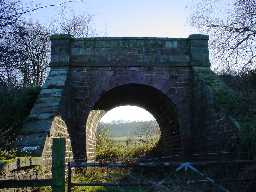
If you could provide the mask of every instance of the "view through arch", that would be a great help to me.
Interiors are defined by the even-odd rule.
[[[108,111],[101,119],[97,127],[96,134],[96,159],[99,160],[126,160],[132,158],[144,157],[150,154],[152,154],[159,141],[161,132],[158,124],[156,120],[151,113],[144,109],[140,107],[136,106],[125,105],[116,107]]]

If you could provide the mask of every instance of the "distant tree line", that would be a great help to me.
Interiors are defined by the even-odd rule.
[[[152,120],[153,121],[117,121],[106,123],[99,123],[97,130],[97,132],[99,132],[103,129],[109,129],[109,133],[111,137],[136,137],[146,135],[160,135],[160,130],[159,126],[157,122]]]

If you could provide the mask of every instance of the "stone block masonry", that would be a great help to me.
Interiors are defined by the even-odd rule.
[[[119,66],[123,67],[128,66],[184,66],[192,65],[197,66],[209,66],[208,47],[208,36],[196,34],[198,35],[190,35],[189,38],[147,38],[111,37],[101,38],[101,37],[81,39],[73,39],[69,36],[63,35],[58,35],[52,36],[52,42],[53,46],[52,53],[52,59],[51,66],[71,66],[75,67],[88,66],[96,67],[105,66]]]
[[[208,126],[218,119],[212,117],[207,120],[198,121],[198,111],[203,114],[208,113],[215,114],[214,110],[208,110],[209,105],[200,102],[196,103],[201,93],[200,86],[197,82],[202,80],[195,77],[195,66],[210,71],[208,44],[208,35],[194,34],[186,38],[145,38],[115,37],[100,37],[75,39],[68,35],[54,35],[50,38],[52,43],[51,62],[51,71],[43,87],[38,99],[17,140],[17,146],[20,152],[42,156],[47,159],[50,153],[51,138],[57,136],[67,137],[67,158],[95,160],[96,138],[96,127],[101,118],[108,110],[121,105],[136,105],[144,108],[153,114],[160,126],[161,132],[160,140],[157,146],[157,155],[176,155],[183,159],[189,159],[192,153],[200,152],[203,147],[201,143],[197,145],[198,138],[207,142],[211,136]]]
[[[46,81],[44,84],[36,102],[24,124],[23,128],[17,139],[17,146],[20,153],[24,153],[36,155],[41,155],[43,150],[45,141],[51,130],[51,127],[54,126],[54,120],[55,116],[59,113],[61,102],[61,100],[63,93],[68,72],[68,68],[64,67],[60,68],[52,68]]]

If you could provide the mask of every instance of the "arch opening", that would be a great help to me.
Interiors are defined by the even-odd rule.
[[[183,151],[181,145],[180,133],[178,119],[175,106],[168,97],[159,90],[150,86],[138,84],[127,84],[117,87],[113,88],[101,94],[95,103],[87,118],[86,125],[86,145],[87,159],[91,160],[95,159],[96,143],[97,145],[96,134],[96,129],[99,124],[100,120],[106,113],[108,111],[118,106],[132,105],[143,108],[153,115],[160,128],[161,135],[158,142],[154,148],[154,152],[149,155],[164,156],[175,156],[180,155]]]
[[[158,124],[152,114],[140,107],[134,106],[126,105],[116,107],[108,111],[100,120],[96,130],[96,160],[126,160],[132,158],[144,157],[149,154],[153,152],[159,141],[160,137],[160,129]]]

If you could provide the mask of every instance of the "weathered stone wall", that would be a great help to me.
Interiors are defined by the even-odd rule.
[[[51,137],[60,135],[71,139],[66,143],[71,144],[74,158],[79,159],[84,158],[91,159],[95,158],[95,131],[98,121],[106,111],[119,105],[132,104],[143,107],[153,114],[161,128],[161,136],[158,147],[163,154],[180,154],[185,158],[191,153],[214,148],[220,149],[221,145],[217,142],[209,142],[213,138],[211,132],[219,129],[216,122],[221,122],[212,100],[213,94],[207,85],[207,81],[199,75],[198,69],[204,69],[209,72],[208,36],[195,34],[185,38],[91,38],[75,39],[67,35],[58,35],[52,36],[51,72],[29,117],[22,130],[18,143],[19,148],[24,150],[24,147],[32,153],[47,156],[51,142]]]
[[[201,153],[217,153],[234,152],[237,150],[239,125],[232,116],[226,109],[228,107],[224,106],[231,100],[232,94],[229,93],[233,91],[228,87],[210,70],[205,68],[197,67],[193,67],[194,75],[194,105],[193,103],[194,113],[193,117],[194,125],[193,130],[195,131],[194,138],[194,146],[198,146],[195,150]]]
[[[34,155],[41,155],[47,135],[49,135],[53,122],[54,118],[59,112],[63,93],[68,71],[68,68],[63,67],[61,68],[52,68],[46,81],[31,112],[29,116],[24,123],[24,125],[20,132],[20,134],[17,140],[17,146],[21,153],[25,152],[26,153],[31,153]]]
[[[96,152],[96,131],[98,124],[100,120],[104,115],[106,112],[103,110],[91,110],[87,118],[86,125],[86,146],[87,160],[94,160],[96,157],[95,150]]]
[[[67,123],[71,125],[71,130],[75,130],[71,137],[77,138],[81,137],[81,133],[84,134],[85,125],[87,119],[87,124],[91,123],[91,117],[87,118],[89,114],[92,110],[109,110],[113,107],[124,104],[133,104],[141,106],[150,111],[156,118],[159,121],[163,138],[164,138],[165,132],[169,139],[163,139],[167,146],[163,148],[163,151],[170,151],[171,146],[165,142],[171,143],[173,141],[170,137],[172,129],[172,124],[178,124],[180,132],[185,138],[190,134],[191,109],[190,107],[192,90],[191,85],[192,79],[190,67],[171,68],[155,67],[103,67],[97,68],[89,67],[71,68],[68,84],[69,94],[67,95],[68,99],[67,99],[71,104],[69,108],[66,108],[66,119],[70,122],[77,122],[76,124],[72,123]],[[141,89],[121,90],[118,96],[114,95],[110,97],[105,97],[104,94],[111,93],[113,89],[124,86],[130,86],[132,87],[138,85],[151,87],[152,91],[145,92],[140,92]],[[74,146],[78,146],[75,153],[82,154],[84,140],[80,139],[74,139]],[[160,100],[157,94],[165,95],[166,97],[173,105],[170,105]],[[99,100],[103,100],[108,103],[97,108],[96,104]],[[89,137],[86,138],[87,146],[91,144]],[[86,131],[90,134],[91,130],[88,124]],[[126,91],[126,97],[122,94]],[[97,116],[94,120],[100,120]],[[67,112],[72,110],[72,113]]]
[[[178,39],[170,38],[96,38],[74,39],[65,35],[52,36],[52,45],[53,43],[51,67],[68,66],[70,70],[65,90],[65,106],[61,112],[68,126],[70,134],[77,139],[72,139],[72,146],[80,146],[74,148],[76,158],[83,158],[86,150],[83,146],[94,148],[95,143],[85,139],[85,135],[91,132],[91,128],[85,129],[86,120],[91,110],[94,110],[94,106],[100,98],[101,95],[116,87],[128,84],[139,84],[149,86],[157,90],[168,97],[173,104],[173,109],[178,111],[178,119],[175,126],[180,126],[182,138],[180,142],[180,136],[167,142],[170,143],[176,140],[176,142],[190,143],[189,138],[191,133],[190,126],[190,118],[191,111],[190,107],[191,91],[191,65],[198,66],[209,66],[207,41],[209,37],[202,35],[192,35],[188,38],[182,38]],[[156,111],[156,109],[151,109],[156,116],[163,116],[163,112]],[[162,124],[168,125],[168,121],[176,121],[169,118],[169,120],[165,119]],[[175,116],[166,110],[163,110],[168,115]],[[182,150],[180,145],[176,151]],[[139,100],[136,104],[140,105]]]
[[[98,67],[103,66],[107,67],[112,66],[120,66],[122,67],[129,66],[186,66],[190,65],[197,66],[204,66],[209,67],[208,38],[208,36],[197,34],[188,36],[190,38],[147,38],[111,37],[103,38],[99,37],[93,38],[89,38],[73,39],[69,36],[65,35],[61,35],[51,36],[53,46],[52,51],[52,57],[51,66],[69,66],[76,67],[87,66]]]
[[[45,142],[44,147],[42,154],[42,164],[44,168],[50,170],[52,163],[52,138],[58,137],[62,137],[66,138],[66,150],[65,148],[66,156],[66,162],[71,161],[73,158],[73,154],[71,146],[71,143],[66,123],[64,122],[60,116],[55,116],[52,122],[52,125],[50,129],[50,134],[48,134]]]

